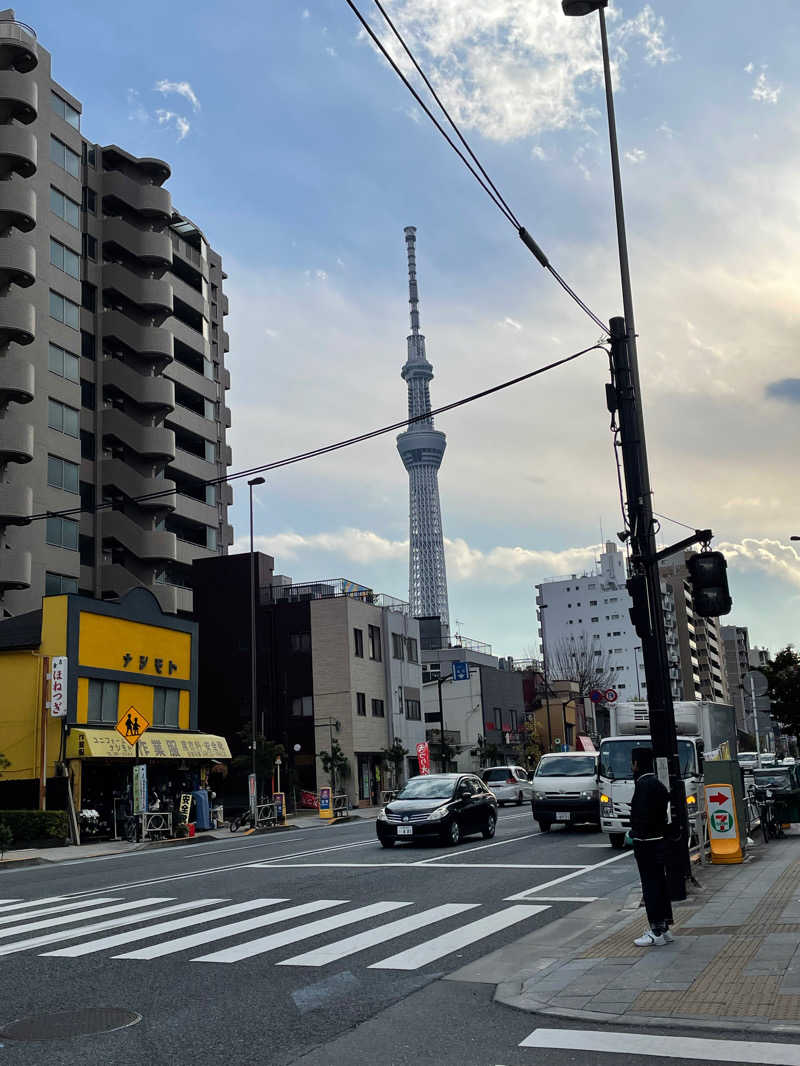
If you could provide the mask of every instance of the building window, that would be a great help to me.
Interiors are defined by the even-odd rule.
[[[354,641],[354,655],[357,657],[364,658],[363,630],[355,627],[353,631]]]
[[[86,358],[94,361],[96,352],[96,339],[94,335],[82,330],[81,333],[81,355]]]
[[[378,661],[382,661],[381,636],[380,630],[378,626],[368,625],[369,656],[371,660]]]
[[[167,688],[158,686],[153,689],[154,696],[153,705],[153,725],[158,726],[167,726],[178,727],[179,721],[179,704],[180,690],[176,688]]]
[[[58,241],[51,237],[50,240],[50,264],[63,271],[75,279],[80,279],[80,256],[72,250]]]
[[[86,211],[95,214],[96,212],[96,194],[94,190],[84,185],[82,192],[82,205]]]
[[[91,483],[81,481],[79,487],[81,505],[82,511],[90,511],[94,509],[95,505],[95,486]]]
[[[45,596],[51,596],[78,592],[78,579],[73,577],[50,572],[46,572],[45,577]]]
[[[392,644],[393,658],[397,660],[404,660],[404,639],[402,634],[392,633]]]
[[[52,516],[46,519],[46,540],[49,545],[56,546],[76,551],[78,550],[79,523],[67,518]]]
[[[382,718],[385,716],[384,703],[383,699],[377,699],[373,698],[371,702],[372,708],[372,716]]]
[[[406,643],[406,650],[407,660],[414,663],[418,662],[418,646],[416,638],[407,638]]]
[[[77,330],[80,328],[80,309],[78,305],[57,292],[50,290],[50,316],[56,320]]]
[[[48,424],[50,428],[75,438],[79,438],[79,411],[58,401],[48,398]]]
[[[356,707],[357,715],[361,717],[366,717],[366,697],[364,692],[356,692]]]
[[[81,287],[81,306],[88,311],[92,312],[96,312],[96,286],[84,281]]]
[[[79,490],[79,465],[52,455],[48,455],[48,485],[55,488],[77,494]]]
[[[307,652],[311,650],[311,633],[294,633],[290,635],[290,647],[292,651],[298,652],[302,651]]]
[[[78,131],[80,128],[80,113],[66,101],[57,94],[51,90],[51,105],[55,113]]]
[[[71,149],[63,142],[57,138],[51,135],[50,142],[50,158],[52,162],[59,166],[72,176],[76,178],[80,177],[80,156]]]
[[[599,616],[597,617],[592,617],[591,620],[592,623],[596,623],[599,622]]]
[[[95,437],[94,434],[88,431],[80,431],[80,443],[81,457],[90,460],[94,460],[96,455]]]
[[[83,233],[82,238],[82,252],[84,257],[95,261],[97,257],[97,241],[95,237],[87,233]]]
[[[49,346],[49,371],[66,379],[77,383],[80,379],[80,362],[79,357],[50,341]]]
[[[68,223],[76,228],[80,228],[80,205],[75,201],[68,197],[56,188],[51,186],[50,191],[50,203],[51,211]]]
[[[217,550],[217,531],[216,527],[206,527],[206,547],[211,550]]]
[[[89,679],[88,688],[88,720],[94,722],[104,722],[117,724],[118,718],[119,682]]]
[[[96,404],[96,394],[95,383],[82,379],[80,383],[81,385],[81,407],[94,411]]]
[[[589,603],[590,606],[597,606],[597,601],[595,600],[590,600]]]
[[[293,717],[304,718],[309,718],[313,717],[313,696],[307,696],[293,699],[291,712]]]
[[[96,150],[95,146],[90,146],[85,142],[83,142],[82,149],[83,160],[88,165],[94,168],[96,165]]]
[[[421,705],[419,700],[411,699],[406,699],[406,715],[407,719],[417,721],[421,720]]]

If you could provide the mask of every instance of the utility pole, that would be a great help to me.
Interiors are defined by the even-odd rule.
[[[441,745],[440,752],[441,772],[446,773],[444,719],[443,708],[442,685],[451,680],[450,676],[440,677],[437,680],[439,716],[440,736],[440,741]]]

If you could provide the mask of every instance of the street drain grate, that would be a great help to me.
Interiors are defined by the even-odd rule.
[[[134,1011],[118,1008],[97,1008],[90,1007],[64,1011],[43,1013],[21,1018],[0,1026],[0,1038],[18,1041],[37,1041],[61,1039],[84,1035],[107,1033],[136,1024],[141,1020],[141,1015]]]

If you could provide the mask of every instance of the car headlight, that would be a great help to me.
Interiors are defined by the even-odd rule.
[[[582,791],[580,795],[582,798],[591,799],[598,799],[598,790],[594,790],[590,790]]]
[[[388,822],[388,818],[385,806],[384,808],[381,808],[377,816],[377,821]]]
[[[441,806],[430,813],[426,818],[433,821],[440,820],[448,815],[449,809],[447,806]]]

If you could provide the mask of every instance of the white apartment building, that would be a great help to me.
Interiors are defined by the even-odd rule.
[[[613,541],[607,541],[595,572],[548,580],[536,586],[540,644],[546,656],[548,676],[556,680],[558,652],[574,641],[579,645],[586,639],[599,659],[609,663],[614,677],[613,686],[622,700],[646,699],[647,691],[640,640],[630,619],[629,609],[632,605],[626,586],[626,568],[624,555]],[[670,671],[673,699],[683,699],[678,658],[675,607],[672,590],[662,581],[662,595],[668,647],[672,657]]]

